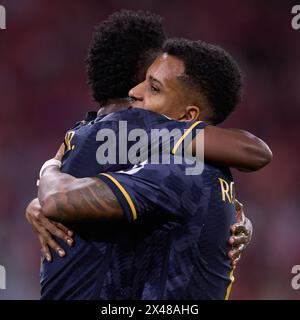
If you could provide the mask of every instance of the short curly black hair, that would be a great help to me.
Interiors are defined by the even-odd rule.
[[[234,59],[225,51],[221,47],[206,43],[202,41],[193,41],[185,39],[170,39],[165,42],[163,49],[164,52],[178,58],[184,62],[185,66],[185,72],[180,78],[192,85],[197,90],[205,96],[212,111],[212,116],[209,120],[214,124],[218,124],[225,120],[230,113],[234,110],[239,103],[241,99],[242,77],[240,69]]]
[[[88,83],[91,87],[93,99],[102,105],[111,99],[124,98],[128,96],[129,90],[144,79],[147,68],[153,61],[160,52],[163,44],[166,39],[166,35],[163,25],[163,19],[158,15],[149,12],[125,10],[122,10],[114,13],[96,27],[88,52],[86,62],[88,78]]]

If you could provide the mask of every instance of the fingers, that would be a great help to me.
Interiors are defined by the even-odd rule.
[[[238,263],[241,257],[242,252],[244,251],[246,247],[249,242],[249,236],[248,236],[244,234],[239,234],[241,235],[230,237],[229,242],[232,246],[232,249],[229,251],[228,256],[231,260],[231,265],[235,267]]]
[[[242,233],[246,233],[244,234],[248,235],[250,230],[249,231],[249,226],[244,222],[242,223],[236,223],[232,225],[230,229],[232,234],[233,235],[237,235]]]
[[[74,242],[72,238],[62,230],[57,227],[54,223],[45,217],[41,216],[43,217],[40,217],[40,220],[44,228],[53,235],[67,243],[70,246],[72,246]],[[63,227],[66,229],[68,228]]]
[[[237,249],[233,249],[229,251],[228,256],[231,260],[232,261],[233,261],[239,257],[240,253],[240,251],[236,248]]]
[[[230,227],[232,235],[228,241],[232,248],[229,252],[228,255],[231,261],[231,265],[234,269],[240,260],[241,255],[244,250],[251,240],[252,232],[253,229],[251,221],[247,218],[244,213],[243,204],[236,199],[235,200],[236,217],[237,223],[236,223]]]
[[[47,260],[50,261],[53,259],[49,250],[49,247],[53,249],[60,257],[64,257],[65,256],[65,252],[60,246],[52,237],[52,236],[46,228],[37,221],[38,220],[33,219],[32,221],[32,225],[38,235],[38,237],[42,246],[43,251],[45,254]],[[54,231],[53,229],[54,233],[57,233]]]
[[[232,267],[233,266],[236,266],[239,261],[241,257],[241,254],[245,248],[246,247],[242,244],[235,248],[233,248],[230,252],[229,250],[228,257],[230,258]]]
[[[231,262],[231,267],[232,265],[233,269],[235,269],[237,265],[241,258],[241,256],[239,256],[239,257],[235,259]]]
[[[48,246],[46,243],[45,239],[42,236],[38,235],[38,238],[40,242],[41,246],[41,248],[48,262],[51,262],[52,260],[52,256]]]
[[[228,243],[234,247],[236,247],[242,244],[247,245],[249,242],[249,236],[243,233],[240,234],[235,236],[231,236],[229,239]]]
[[[49,247],[51,248],[61,257],[65,256],[65,252],[60,246],[52,237],[48,230],[44,228],[45,227],[39,225],[35,222],[33,222],[33,226],[34,226],[37,233],[42,246],[43,251],[46,252],[45,255],[47,259],[49,261],[47,257],[46,253],[51,255],[50,256],[50,262],[52,259],[51,254],[50,254]]]
[[[64,257],[65,256],[65,252],[59,245],[51,236],[48,232],[47,235],[44,232],[43,236],[48,246],[54,250],[60,257]]]
[[[51,221],[56,227],[60,229],[66,234],[70,237],[72,237],[74,234],[74,232],[62,224],[58,222],[52,221]]]
[[[243,207],[244,206],[240,203],[236,200],[235,200],[236,219],[237,223],[245,224],[243,223],[245,223],[245,219],[246,219]],[[239,203],[237,204],[236,204],[237,202]]]
[[[65,242],[70,246],[74,245],[74,241],[72,238],[73,232],[66,227],[61,224],[62,223],[53,222],[47,218],[42,214],[41,207],[38,201],[38,199],[34,199],[29,205],[26,210],[26,217],[28,221],[32,226],[37,233],[41,246],[46,258],[48,262],[52,261],[52,257],[51,253],[50,248],[54,250],[60,257],[64,257],[66,253],[63,249],[53,238],[53,235]]]

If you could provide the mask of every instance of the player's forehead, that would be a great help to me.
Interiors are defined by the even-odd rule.
[[[175,79],[180,75],[184,73],[185,69],[184,62],[176,57],[171,55],[166,54],[168,53],[163,53],[155,59],[155,60],[152,64],[148,69],[147,73],[147,77],[151,77],[156,79],[162,82],[169,80]]]

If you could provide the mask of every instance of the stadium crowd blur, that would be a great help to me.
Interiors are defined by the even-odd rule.
[[[65,130],[83,117],[86,111],[96,109],[87,87],[84,61],[94,25],[105,18],[111,13],[122,8],[133,9],[147,9],[165,17],[168,35],[199,39],[221,45],[237,59],[245,75],[244,98],[238,110],[224,123],[224,127],[234,127],[246,129],[264,139],[270,146],[275,157],[271,165],[259,172],[249,174],[232,171],[236,180],[238,199],[244,203],[246,212],[253,222],[254,232],[252,242],[246,251],[235,273],[235,280],[230,299],[299,299],[300,292],[291,288],[291,268],[300,263],[300,246],[299,159],[300,73],[300,31],[292,30],[291,23],[293,1],[246,1],[230,0],[222,2],[213,0],[161,1],[157,0],[129,1],[114,0],[92,1],[4,0],[0,3],[7,8],[7,29],[0,31],[0,239],[0,265],[6,266],[7,278],[7,290],[0,290],[0,299],[39,299],[39,247],[36,236],[25,219],[24,212],[27,204],[37,194],[35,185],[38,171],[44,161],[52,156],[63,139]]]

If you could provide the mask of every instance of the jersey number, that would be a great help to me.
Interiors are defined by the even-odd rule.
[[[75,135],[75,131],[70,131],[66,133],[65,139],[66,151],[73,150],[74,150],[75,146],[76,145],[72,145],[72,139],[73,139]]]

